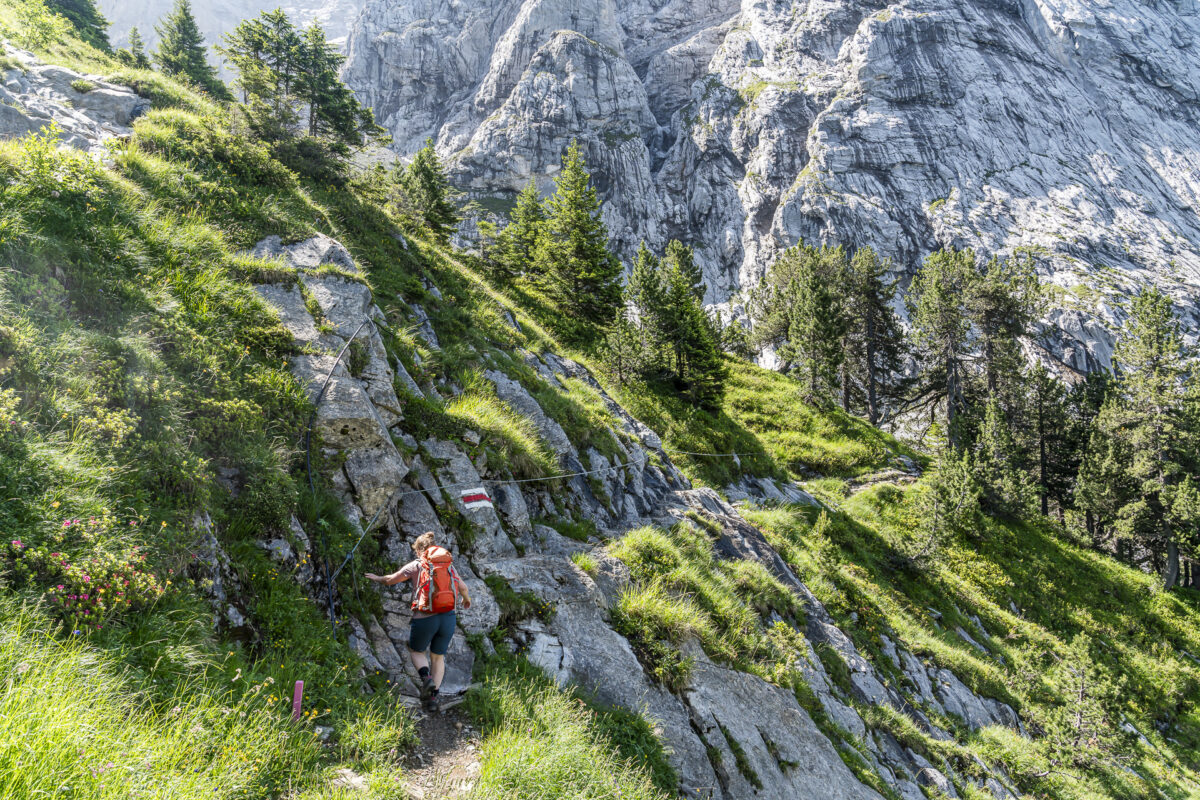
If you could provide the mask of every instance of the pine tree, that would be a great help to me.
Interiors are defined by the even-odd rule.
[[[497,278],[503,282],[514,280],[521,275],[529,273],[533,267],[545,226],[546,212],[535,183],[532,177],[519,195],[509,222],[500,234],[498,245],[497,266]]]
[[[971,319],[966,304],[977,276],[973,251],[948,249],[934,252],[926,260],[910,286],[908,300],[910,317],[912,324],[911,336],[921,362],[923,384],[920,395],[927,402],[944,402],[946,407],[947,437],[953,449],[962,439],[959,415],[965,410],[970,346]]]
[[[844,355],[842,340],[846,327],[846,320],[843,289],[847,270],[845,255],[841,248],[819,248],[803,247],[796,253],[799,259],[792,311],[787,334],[787,342],[780,350],[781,358],[795,363],[795,368],[807,390],[808,399],[812,402],[832,395],[839,384],[840,369]]]
[[[677,240],[671,240],[666,246],[663,257],[664,264],[678,270],[683,279],[691,288],[691,292],[697,301],[702,302],[706,288],[704,282],[702,270],[695,262],[693,248]]]
[[[1048,515],[1051,499],[1057,504],[1060,512],[1071,504],[1075,477],[1078,471],[1082,447],[1076,421],[1070,414],[1066,386],[1038,364],[1023,377],[1026,390],[1025,406],[1037,477],[1037,492],[1042,516]]]
[[[575,334],[586,340],[594,338],[595,330],[611,321],[621,301],[621,263],[607,248],[608,232],[601,218],[599,200],[577,142],[573,141],[564,156],[562,169],[556,180],[556,193],[549,199],[546,232],[540,243],[538,260],[546,278],[546,291],[576,326]]]
[[[922,570],[933,561],[942,545],[953,538],[975,534],[979,527],[979,504],[980,490],[975,480],[967,455],[951,446],[938,425],[933,424],[927,434],[935,459],[934,466],[925,473],[916,496],[917,524],[918,537],[908,548],[900,564]]]
[[[298,99],[308,107],[308,135],[317,138],[326,138],[339,145],[358,147],[370,140],[385,140],[384,131],[375,123],[372,111],[361,105],[351,90],[339,79],[339,71],[346,58],[326,38],[323,28],[315,23],[304,30],[300,40],[295,85],[295,93]],[[427,142],[428,153],[423,157],[436,159],[431,142]],[[447,219],[444,207],[434,215]],[[456,213],[451,209],[450,214],[457,222]],[[436,164],[439,174],[442,167]]]
[[[108,53],[113,52],[107,34],[108,23],[92,0],[46,0],[46,6],[52,11],[60,14],[70,21],[79,37],[84,41],[102,51]]]
[[[208,63],[204,40],[192,11],[190,0],[175,0],[174,9],[155,26],[160,40],[154,56],[161,70],[168,75],[185,78],[214,97],[222,100],[231,99],[228,89],[218,78],[215,69]]]
[[[894,282],[884,282],[891,268],[889,259],[880,259],[871,247],[863,247],[856,251],[850,262],[847,285],[847,327],[843,384],[843,409],[850,412],[851,398],[851,380],[861,383],[866,416],[872,426],[878,424],[882,411],[881,406],[898,400],[905,387],[901,374],[905,354],[904,339],[899,320],[892,307],[896,286]]]
[[[663,350],[668,345],[670,338],[667,302],[667,288],[664,281],[662,262],[642,242],[636,255],[624,295],[625,301],[637,320],[644,367],[647,371],[663,372],[668,369]]]
[[[974,475],[982,491],[982,501],[987,509],[999,515],[1014,518],[1021,518],[1031,506],[1032,498],[1031,489],[1021,469],[1022,456],[1014,438],[1012,430],[996,397],[987,399],[982,423],[976,439],[973,466]]]
[[[1019,385],[1023,361],[1019,343],[1020,338],[1027,336],[1041,306],[1041,291],[1031,262],[1027,259],[1001,259],[993,257],[976,279],[970,282],[966,301],[969,314],[978,337],[978,347],[983,365],[983,376],[987,397],[999,397],[1002,402],[1008,402],[1015,386]]]
[[[145,50],[144,42],[140,33],[137,27],[133,26],[130,30],[128,38],[129,43],[128,48],[123,51],[129,53],[129,65],[139,69],[150,69],[152,65],[150,59]]]
[[[1118,472],[1133,484],[1127,498],[1115,510],[1115,528],[1118,535],[1138,543],[1164,558],[1163,583],[1169,589],[1178,579],[1180,545],[1193,545],[1200,520],[1196,517],[1195,486],[1187,477],[1196,474],[1200,434],[1189,425],[1188,393],[1196,366],[1182,342],[1179,323],[1172,310],[1169,298],[1154,288],[1146,288],[1135,297],[1129,317],[1116,344],[1113,358],[1118,380],[1110,400],[1096,420],[1102,451],[1091,460],[1096,474],[1088,479],[1094,484]],[[1093,498],[1102,494],[1104,487],[1093,485]]]
[[[458,213],[452,201],[453,192],[430,138],[407,166],[402,168],[397,164],[395,170],[397,183],[402,200],[416,217],[415,223],[426,225],[438,241],[447,242],[459,219]]]

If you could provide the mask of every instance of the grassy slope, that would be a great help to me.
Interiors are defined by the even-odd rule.
[[[283,529],[294,510],[310,530],[324,529],[332,559],[348,550],[354,535],[327,494],[304,494],[299,444],[308,407],[286,368],[291,339],[250,289],[254,282],[290,280],[286,271],[238,254],[267,233],[295,240],[320,230],[341,239],[357,257],[390,320],[387,345],[420,381],[452,382],[468,392],[450,408],[406,397],[413,429],[458,438],[469,426],[489,430],[489,462],[534,475],[551,466],[527,424],[496,404],[476,374],[484,352],[500,360],[519,347],[543,349],[551,342],[526,318],[525,334],[508,328],[491,293],[438,247],[417,241],[411,251],[396,240],[370,180],[338,186],[299,179],[258,146],[229,133],[224,111],[188,89],[153,73],[129,73],[78,42],[67,41],[39,56],[134,84],[156,102],[107,168],[39,139],[0,144],[0,392],[0,481],[11,500],[1,507],[6,541],[0,549],[0,672],[14,677],[0,695],[0,798],[22,798],[69,788],[74,798],[327,796],[329,773],[345,764],[367,775],[374,798],[400,796],[400,760],[414,733],[380,675],[357,679],[361,664],[294,582],[265,557],[255,541]],[[225,641],[213,636],[194,561],[203,539],[191,523],[196,509],[210,511],[251,616],[250,640]],[[610,753],[612,739],[592,717],[573,718],[564,695],[542,686],[541,710],[569,728],[557,764],[568,774],[584,764],[628,775],[598,792],[655,795],[643,776]],[[605,449],[605,412],[583,386],[546,396],[569,431]],[[434,320],[443,350],[422,352],[406,327],[407,303],[421,302]],[[496,728],[501,745],[489,745],[484,773],[501,775],[524,728]],[[356,607],[351,582],[379,553],[370,539],[339,583],[349,611]],[[308,714],[299,728],[288,722],[288,686],[305,678]],[[618,752],[663,754],[652,735],[634,733],[616,743]],[[218,467],[237,470],[241,492],[234,499],[215,480]],[[315,742],[313,724],[335,728],[331,747]],[[51,600],[59,583],[76,612],[65,612]],[[442,290],[440,299],[423,288],[421,274]],[[0,2],[0,25],[11,22],[11,7]],[[98,588],[122,600],[97,604]]]
[[[0,154],[4,174],[0,341],[6,395],[0,473],[19,501],[4,505],[5,530],[23,545],[6,563],[17,563],[34,549],[69,553],[75,565],[145,547],[155,576],[138,613],[115,611],[101,628],[62,643],[58,616],[6,602],[0,652],[5,673],[22,676],[3,696],[0,770],[19,777],[6,797],[25,796],[28,786],[73,786],[79,797],[125,797],[147,771],[175,797],[273,796],[283,789],[319,793],[330,768],[343,762],[374,775],[377,796],[395,791],[395,755],[412,731],[381,694],[361,696],[356,661],[291,582],[262,557],[252,540],[296,506],[307,524],[329,526],[332,556],[347,550],[351,536],[328,499],[297,495],[295,448],[304,406],[284,367],[287,339],[248,291],[248,283],[286,276],[236,254],[268,232],[295,239],[322,229],[352,249],[392,324],[388,344],[419,381],[452,381],[468,392],[448,408],[405,397],[413,429],[459,439],[469,426],[492,432],[489,459],[525,476],[551,467],[527,428],[497,403],[476,375],[486,353],[545,400],[575,440],[604,446],[605,414],[582,387],[551,395],[507,353],[558,347],[530,313],[484,284],[457,259],[428,242],[400,248],[368,184],[333,188],[298,180],[261,151],[223,132],[220,112],[202,98],[154,74],[127,75],[159,104],[109,170],[8,143]],[[954,668],[974,688],[1015,703],[1029,721],[1051,729],[1064,697],[1059,661],[1081,630],[1099,642],[1091,656],[1111,682],[1125,682],[1105,703],[1149,738],[1151,750],[1120,742],[1133,768],[1170,797],[1186,797],[1178,770],[1197,771],[1196,668],[1181,652],[1199,653],[1191,598],[1154,592],[1152,580],[1035,527],[994,524],[980,541],[954,543],[933,575],[897,574],[887,556],[903,536],[914,536],[905,492],[881,486],[849,499],[825,527],[796,510],[762,511],[755,517],[866,652],[878,654],[884,624],[924,657]],[[717,414],[690,409],[669,395],[634,386],[619,392],[624,402],[678,450],[753,453],[742,465],[756,474],[853,476],[886,467],[903,448],[859,422],[801,404],[787,378],[733,362],[726,406]],[[602,759],[614,742],[594,718],[565,718],[548,696],[528,703],[532,678],[518,667],[492,667],[487,675],[492,698],[477,710],[498,735],[486,758],[494,794],[513,791],[511,765],[550,755],[520,733],[548,720],[571,730],[559,772]],[[993,731],[948,745],[929,741],[898,718],[871,718],[924,751],[965,764],[969,750],[1004,760],[1025,790],[1048,797],[1145,796],[1153,791],[1118,769],[1049,762],[1063,752]],[[185,570],[194,541],[188,512],[210,507],[246,589],[259,638],[247,644],[216,641]],[[699,585],[697,614],[671,622],[653,618],[669,609],[650,594],[628,600],[631,621],[698,626],[697,633],[735,623],[771,589],[756,576],[729,575],[686,546],[670,590]],[[319,719],[339,730],[337,747],[321,750],[286,724],[280,688],[300,674],[309,679]],[[444,349],[423,351],[405,329],[407,305],[414,301],[429,310]],[[1005,665],[985,657],[946,629],[978,613]],[[720,656],[770,676],[771,641],[751,636]],[[685,472],[700,481],[721,486],[738,475],[730,461],[680,456]],[[249,491],[240,505],[216,488],[216,466],[240,468]],[[6,594],[27,602],[43,593],[19,568],[8,568]],[[79,45],[57,45],[58,59],[106,72],[111,66]],[[245,710],[256,718],[253,736],[229,720]],[[191,744],[180,739],[181,719],[206,733]],[[63,521],[93,518],[96,522],[63,538]],[[219,771],[186,772],[220,752]],[[632,772],[623,788],[637,795],[648,791]],[[644,736],[620,752],[655,751]],[[507,327],[500,309],[517,314],[522,332]],[[249,507],[260,512],[247,527],[233,524]],[[423,289],[422,274],[441,287],[441,299]],[[40,178],[27,162],[49,158]],[[1170,740],[1154,727],[1160,720],[1171,724]],[[633,539],[624,554],[636,562]]]
[[[880,633],[893,630],[923,661],[949,667],[976,691],[1014,704],[1029,729],[1045,734],[1036,740],[1022,739],[1003,728],[969,734],[956,719],[941,720],[956,734],[956,744],[937,743],[899,716],[867,711],[866,717],[919,750],[969,770],[971,753],[1002,761],[1022,789],[1036,797],[1195,797],[1200,729],[1196,706],[1200,667],[1192,654],[1200,653],[1200,635],[1195,625],[1200,603],[1193,593],[1162,593],[1154,578],[1073,544],[1050,525],[989,522],[982,536],[947,544],[932,569],[922,574],[897,569],[891,555],[922,535],[912,516],[912,500],[921,489],[877,486],[848,499],[840,512],[819,520],[811,509],[767,509],[748,513],[877,666],[899,683],[905,680],[884,655]],[[1080,684],[1071,671],[1088,667],[1087,693],[1095,699],[1085,707],[1099,732],[1075,743],[1067,728],[1078,706],[1072,702]],[[981,653],[954,632],[959,626],[985,645],[989,653]],[[1126,720],[1148,739],[1142,744],[1119,727]],[[971,617],[979,618],[987,637],[972,624]]]

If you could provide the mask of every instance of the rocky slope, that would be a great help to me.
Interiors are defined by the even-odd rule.
[[[62,143],[79,149],[100,153],[106,140],[130,134],[130,124],[150,107],[150,102],[125,87],[105,82],[98,76],[81,74],[62,67],[40,63],[29,53],[3,43],[3,56],[10,61],[0,69],[0,139],[14,138],[33,133],[43,133],[57,125]]]
[[[530,420],[558,454],[562,472],[579,473],[553,487],[546,481],[511,482],[511,475],[486,463],[485,440],[471,430],[457,438],[412,437],[411,395],[440,396],[455,387],[418,386],[402,363],[389,354],[381,334],[391,325],[408,324],[421,331],[422,345],[436,352],[440,346],[423,308],[410,304],[406,320],[381,312],[344,247],[325,236],[284,247],[273,237],[258,244],[255,255],[279,259],[296,274],[297,281],[258,286],[306,353],[292,359],[292,369],[316,399],[327,375],[331,378],[318,406],[317,426],[328,455],[343,460],[333,480],[349,517],[362,526],[381,512],[385,523],[376,533],[393,561],[406,560],[412,539],[429,529],[451,543],[476,603],[459,618],[463,634],[485,634],[497,626],[502,608],[482,578],[497,575],[515,592],[533,592],[553,613],[521,620],[506,641],[560,682],[578,684],[608,703],[643,711],[659,729],[688,796],[719,798],[767,797],[880,798],[846,764],[847,757],[903,798],[921,799],[923,785],[958,796],[955,786],[976,785],[1001,798],[1011,796],[1003,771],[982,766],[977,776],[957,775],[945,764],[932,764],[885,732],[869,730],[851,704],[884,704],[907,714],[927,731],[949,738],[921,709],[958,717],[971,730],[987,725],[1021,726],[1014,711],[1003,703],[976,696],[948,670],[926,665],[898,644],[891,647],[894,671],[907,677],[903,687],[891,685],[857,649],[752,525],[714,491],[691,488],[654,433],[624,412],[580,364],[549,352],[519,354],[531,372],[511,377],[500,360],[484,373],[499,397]],[[721,558],[757,560],[783,581],[805,607],[804,649],[794,653],[822,713],[820,726],[792,692],[709,659],[698,645],[688,645],[697,664],[687,690],[674,694],[650,679],[627,640],[613,629],[608,613],[629,581],[629,569],[606,553],[604,539],[641,524],[670,525],[696,515],[720,531],[715,545]],[[615,457],[579,447],[526,387],[532,379],[538,386],[580,381],[599,394],[614,422]],[[415,695],[405,651],[409,604],[392,590],[382,590],[384,614],[378,618],[340,618],[368,670],[383,670]],[[275,558],[308,582],[314,598],[323,599],[319,577],[304,566],[310,538],[296,521],[290,541],[263,542]],[[459,692],[469,683],[474,654],[458,636],[448,658],[447,692]],[[569,539],[536,519],[590,519],[598,533],[585,541]],[[845,664],[849,679],[840,687],[827,674],[815,647],[828,647]],[[496,507],[468,509],[460,500],[460,489],[486,486]],[[356,330],[364,355],[354,370],[335,357]],[[796,488],[754,483],[749,488],[800,501],[807,496]],[[589,575],[569,558],[582,549],[598,562]],[[230,624],[240,615],[221,597]]]
[[[696,244],[714,303],[728,300],[758,277],[778,251],[800,239],[874,246],[908,274],[930,250],[945,245],[1033,255],[1044,281],[1060,288],[1046,337],[1050,354],[1077,370],[1108,364],[1121,299],[1149,281],[1170,290],[1194,330],[1200,323],[1195,297],[1200,285],[1200,64],[1190,54],[1200,33],[1200,15],[1193,0],[1148,5],[1127,0],[993,0],[967,4],[938,0],[829,0],[632,0],[490,0],[486,2],[369,0],[350,34],[345,77],[394,135],[400,152],[411,152],[429,135],[453,165],[459,183],[500,209],[531,175],[547,189],[566,142],[578,137],[604,191],[605,212],[615,244],[628,253],[642,238],[655,245],[673,236]]]

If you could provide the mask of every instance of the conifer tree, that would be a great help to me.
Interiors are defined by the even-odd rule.
[[[1108,765],[1119,758],[1121,739],[1123,734],[1115,716],[1110,709],[1119,707],[1122,687],[1114,683],[1097,664],[1092,655],[1093,639],[1085,633],[1078,633],[1072,639],[1065,654],[1045,678],[1045,682],[1062,698],[1062,702],[1036,712],[1038,725],[1044,732],[1044,737],[1077,768],[1093,769]]]
[[[1022,455],[1019,450],[1008,422],[997,398],[991,397],[986,402],[984,416],[976,440],[973,467],[974,475],[982,491],[982,502],[991,512],[1012,518],[1019,518],[1025,514],[1032,502],[1031,488],[1021,468]]]
[[[116,53],[118,60],[127,65],[137,69],[150,69],[152,65],[149,57],[145,51],[145,44],[138,29],[135,25],[130,30],[128,37],[128,47],[120,49]]]
[[[839,385],[840,370],[845,352],[844,339],[848,323],[844,295],[848,269],[845,253],[840,247],[816,247],[800,244],[787,250],[773,263],[764,279],[750,295],[749,311],[755,325],[754,337],[757,348],[774,347],[784,372],[796,372],[810,401],[831,397]]]
[[[618,309],[614,320],[605,333],[601,349],[604,356],[604,364],[609,373],[619,384],[624,385],[643,374],[645,367],[644,361],[645,353],[642,341],[642,335],[632,318],[628,307],[623,306]]]
[[[301,33],[294,90],[296,96],[308,109],[308,135],[315,138],[326,138],[338,144],[359,147],[369,140],[385,140],[384,131],[375,123],[372,111],[361,105],[351,90],[339,79],[339,71],[346,58],[326,38],[323,28],[315,22]],[[417,157],[437,159],[431,142],[427,142],[428,154],[423,150]],[[445,208],[440,208],[434,215],[446,220]],[[450,215],[457,221],[456,213],[451,208]],[[440,164],[436,164],[437,172],[441,172]]]
[[[664,282],[662,262],[641,242],[625,290],[625,300],[638,322],[641,346],[644,356],[644,365],[651,370],[664,370],[668,367],[664,359],[663,350],[668,344],[670,335],[668,331],[669,322],[666,318],[667,287]]]
[[[219,79],[214,68],[208,63],[204,40],[192,11],[190,0],[176,0],[172,11],[156,25],[156,31],[161,39],[153,57],[165,74],[184,78],[218,99],[231,99],[228,89]]]
[[[1194,546],[1200,519],[1197,515],[1196,484],[1189,477],[1197,473],[1200,436],[1190,423],[1189,391],[1196,367],[1183,343],[1178,321],[1167,297],[1155,288],[1146,288],[1134,298],[1130,315],[1115,346],[1113,359],[1118,382],[1098,418],[1084,478],[1088,485],[1087,497],[1097,506],[1108,507],[1118,536],[1136,542],[1163,558],[1163,583],[1169,589],[1178,580],[1180,546]],[[1111,482],[1127,485],[1126,490],[1118,494]]]
[[[1019,384],[1023,361],[1019,346],[1019,339],[1028,335],[1030,327],[1040,309],[1041,293],[1032,264],[1028,259],[1002,259],[993,257],[979,274],[970,282],[966,300],[971,321],[978,336],[978,347],[983,366],[984,385],[987,397],[999,397],[1002,402],[1010,401],[1011,389]]]
[[[663,257],[664,264],[671,268],[677,269],[685,282],[691,287],[691,291],[697,301],[702,302],[705,290],[705,286],[701,269],[695,262],[693,248],[677,240],[670,240],[666,246]]]
[[[965,410],[970,346],[971,321],[966,302],[976,277],[974,253],[968,250],[943,249],[929,255],[911,284],[908,299],[912,339],[921,360],[923,377],[922,397],[927,402],[944,402],[946,407],[946,435],[952,448],[956,448],[961,440],[960,414]]]
[[[402,169],[398,163],[395,168],[397,184],[403,200],[417,217],[415,221],[428,227],[439,241],[446,242],[460,219],[452,200],[453,193],[431,139],[428,139],[409,164]]]
[[[608,232],[601,218],[599,200],[577,142],[572,141],[563,159],[562,169],[556,180],[556,191],[549,201],[545,235],[540,242],[538,262],[545,275],[546,289],[551,298],[577,326],[577,335],[586,340],[593,339],[595,330],[611,321],[621,301],[621,264],[607,248]]]
[[[52,11],[60,14],[70,21],[78,36],[87,43],[106,53],[113,52],[107,34],[109,23],[103,16],[95,4],[94,0],[46,0],[46,6]]]
[[[916,499],[919,526],[918,537],[907,549],[903,562],[906,566],[924,569],[935,557],[942,544],[954,537],[974,534],[979,528],[979,502],[980,490],[975,480],[967,454],[953,448],[937,424],[932,424],[927,436],[935,456],[934,466],[923,477]]]
[[[856,251],[850,262],[847,284],[847,325],[843,387],[843,409],[850,412],[851,380],[861,383],[866,416],[871,425],[878,424],[882,412],[881,405],[898,399],[906,384],[900,377],[905,354],[904,339],[899,320],[892,307],[896,287],[894,282],[884,282],[891,267],[889,259],[879,259],[873,248],[863,247]]]
[[[796,363],[796,370],[807,389],[808,399],[813,402],[832,395],[839,383],[840,368],[844,355],[842,340],[846,327],[843,289],[847,267],[844,252],[839,248],[803,248],[798,255],[800,259],[796,276],[797,290],[787,335],[787,344],[779,350],[782,357]]]
[[[695,275],[688,269],[690,249],[677,242],[669,243],[664,258],[657,258],[643,242],[639,247],[624,294],[626,312],[619,313],[616,324],[629,326],[627,330],[611,330],[605,342],[606,360],[621,358],[623,365],[635,364],[638,376],[655,381],[669,380],[694,403],[707,407],[717,407],[723,395],[728,371],[722,354],[718,327],[705,311],[701,302],[706,287],[694,285]],[[636,347],[636,359],[627,355],[631,347]]]
[[[501,281],[510,281],[530,272],[533,267],[545,226],[546,212],[535,183],[532,177],[518,196],[509,222],[498,237],[497,276]]]
[[[1023,376],[1027,394],[1024,405],[1027,410],[1027,426],[1029,431],[1037,477],[1037,493],[1042,516],[1048,515],[1052,499],[1061,511],[1071,504],[1074,480],[1079,468],[1081,445],[1078,422],[1070,415],[1066,386],[1039,364]]]

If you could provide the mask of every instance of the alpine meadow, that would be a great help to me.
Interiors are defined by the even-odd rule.
[[[1183,800],[1200,797],[1200,59],[1200,12],[1188,2],[866,0],[301,0],[276,8],[245,0],[0,0],[0,800],[431,800],[791,800]]]

